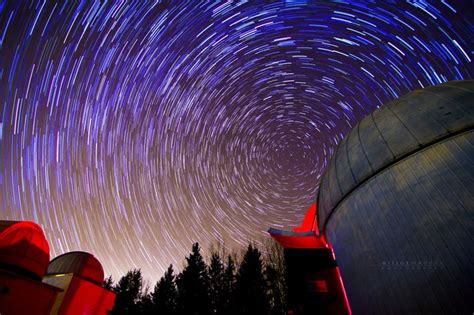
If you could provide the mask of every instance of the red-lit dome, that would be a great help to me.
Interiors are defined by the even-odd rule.
[[[0,221],[0,265],[4,268],[40,279],[43,277],[47,269],[49,261],[49,246],[43,231],[40,226],[32,222],[24,221]]]
[[[47,274],[50,275],[71,273],[82,278],[102,286],[104,278],[104,272],[101,263],[91,254],[86,252],[76,251],[74,252],[69,252],[61,255],[53,259],[50,263],[47,269]]]

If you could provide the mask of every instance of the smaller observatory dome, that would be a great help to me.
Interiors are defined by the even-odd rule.
[[[47,269],[47,275],[51,275],[72,273],[75,275],[99,285],[102,285],[104,278],[104,271],[100,262],[90,253],[79,251],[74,251],[63,254],[53,259],[50,263]]]
[[[0,221],[0,266],[13,272],[22,274],[39,280],[44,276],[48,266],[50,256],[49,251],[49,246],[43,231],[40,226],[32,222],[26,221]]]

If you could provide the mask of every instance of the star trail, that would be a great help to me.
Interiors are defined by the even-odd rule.
[[[156,280],[170,262],[179,268],[195,240],[205,248],[220,241],[229,249],[263,237],[268,227],[289,227],[300,221],[306,209],[316,198],[320,178],[337,143],[363,117],[381,105],[410,91],[452,80],[474,78],[474,12],[471,1],[413,1],[227,1],[126,1],[74,3],[63,1],[4,1],[0,5],[0,212],[2,219],[36,221],[44,228],[50,243],[52,257],[71,250],[89,250],[102,261],[106,272],[116,279],[132,267],[140,267],[146,277]]]

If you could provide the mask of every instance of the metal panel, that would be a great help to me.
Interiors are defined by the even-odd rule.
[[[472,187],[474,180],[474,132],[470,131],[438,143],[403,160],[373,177],[348,196],[335,211],[327,225],[327,236],[334,248],[354,314],[449,313],[470,313],[474,307],[474,266],[472,262],[474,258],[474,191]]]

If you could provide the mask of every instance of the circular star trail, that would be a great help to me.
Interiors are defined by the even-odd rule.
[[[146,277],[157,279],[170,262],[179,268],[193,241],[198,241],[205,248],[220,241],[231,249],[262,237],[268,227],[289,227],[297,223],[316,196],[320,178],[337,143],[359,120],[379,106],[412,90],[452,80],[473,78],[474,16],[469,1],[420,1],[402,2],[380,1],[273,1],[215,1],[95,2],[77,4],[60,1],[9,1],[0,3],[0,209],[2,219],[35,221],[42,225],[50,242],[52,256],[71,250],[85,250],[94,253],[103,263],[107,273],[118,277],[133,267],[141,267]]]

